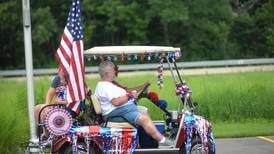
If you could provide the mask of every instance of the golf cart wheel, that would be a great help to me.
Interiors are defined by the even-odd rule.
[[[87,154],[87,148],[85,143],[83,142],[79,142],[77,146],[77,154]],[[73,152],[72,145],[68,145],[64,147],[63,146],[62,150],[60,150],[59,154],[72,154]],[[89,154],[98,154],[101,153],[97,150],[91,145],[89,148]]]
[[[195,136],[195,137],[192,138],[191,145],[190,154],[205,154],[206,152],[204,148],[203,147],[200,137]],[[210,141],[208,142],[209,146],[208,145],[209,150],[208,154],[215,154],[215,149],[214,149],[209,148],[213,146],[210,145],[214,143],[211,143]],[[180,151],[181,154],[186,154],[185,144],[184,143],[181,149],[181,153]]]

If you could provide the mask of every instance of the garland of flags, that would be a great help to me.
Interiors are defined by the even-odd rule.
[[[176,59],[180,57],[181,55],[180,51],[176,52],[164,52],[161,54],[157,53],[141,54],[132,54],[127,55],[123,54],[119,55],[86,55],[86,59],[89,61],[94,61],[111,60],[115,61],[119,60],[122,61],[122,62],[126,60],[129,61],[139,61],[137,60],[146,61],[158,61],[162,59],[164,57],[168,56],[169,59],[175,58]]]

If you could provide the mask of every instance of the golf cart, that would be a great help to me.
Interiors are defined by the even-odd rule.
[[[48,130],[50,136],[46,139],[40,138],[39,144],[42,152],[48,144],[51,146],[53,152],[68,153],[160,153],[182,153],[186,154],[193,153],[203,154],[207,153],[212,154],[216,153],[214,140],[211,125],[204,117],[195,115],[194,111],[195,107],[192,101],[192,91],[185,81],[182,80],[175,60],[181,56],[180,48],[157,46],[109,46],[107,47],[96,47],[86,50],[84,54],[88,59],[99,60],[115,60],[120,59],[121,61],[128,60],[138,61],[139,60],[151,60],[158,62],[157,73],[158,71],[158,87],[163,87],[163,65],[166,61],[170,70],[176,92],[173,95],[178,98],[177,109],[171,111],[167,109],[168,102],[162,99],[154,92],[149,92],[147,85],[138,95],[138,99],[145,98],[149,99],[155,105],[160,108],[164,116],[164,122],[155,122],[156,128],[165,136],[174,141],[173,146],[159,146],[157,142],[150,137],[142,128],[133,125],[125,121],[121,123],[112,122],[107,119],[102,119],[101,115],[100,100],[93,95],[87,98],[91,102],[87,106],[84,113],[84,117],[72,116],[65,106],[55,105],[50,106],[51,110],[46,114],[43,122],[39,122],[39,126],[44,127]],[[144,111],[144,107],[140,107],[141,110]]]

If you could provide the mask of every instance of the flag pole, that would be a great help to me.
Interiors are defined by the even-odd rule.
[[[27,83],[28,106],[29,120],[30,132],[29,149],[29,153],[36,152],[37,148],[39,151],[38,144],[38,139],[36,134],[36,130],[34,112],[34,97],[33,78],[33,69],[32,50],[32,45],[31,28],[30,9],[29,0],[22,0],[23,18],[24,35],[25,55],[25,59]]]

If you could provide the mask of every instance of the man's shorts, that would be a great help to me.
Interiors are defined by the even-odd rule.
[[[104,117],[106,119],[108,119],[108,121],[115,122],[129,122],[129,123],[137,125],[137,121],[140,115],[140,114],[138,110],[136,105],[134,104],[130,104],[128,105],[127,105],[119,107]]]

